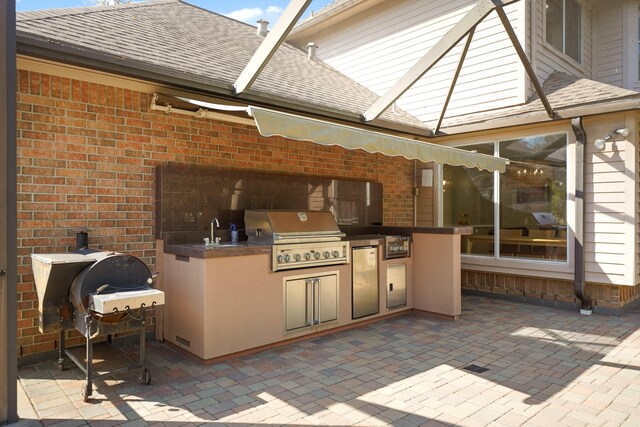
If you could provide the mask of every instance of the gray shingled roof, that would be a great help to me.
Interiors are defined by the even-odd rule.
[[[602,103],[627,99],[631,100],[635,99],[639,101],[638,107],[640,107],[640,93],[584,78],[578,77],[561,72],[554,72],[541,84],[549,102],[554,110],[558,110],[595,105]],[[524,117],[545,111],[544,106],[536,94],[529,99],[526,103],[522,105],[478,113],[445,118],[441,128],[445,133],[448,128],[488,122],[499,119]]]
[[[178,0],[156,0],[116,6],[70,8],[17,13],[18,52],[37,46],[43,51],[57,52],[62,59],[68,58],[68,54],[99,59],[103,64],[111,62],[132,70],[151,70],[163,75],[207,85],[223,94],[232,95],[232,85],[262,41],[254,27]],[[301,110],[317,109],[330,114],[334,112],[356,118],[376,101],[377,95],[319,60],[308,60],[305,52],[286,43],[281,46],[248,92],[247,97],[267,99],[273,104],[299,105]],[[397,109],[387,111],[381,116],[381,120],[415,128],[425,128],[418,119],[403,111]]]

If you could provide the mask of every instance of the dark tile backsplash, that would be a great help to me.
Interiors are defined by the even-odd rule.
[[[168,165],[156,168],[156,236],[169,243],[200,243],[204,237],[209,236],[211,220],[215,217],[221,222],[219,236],[229,241],[229,229],[232,222],[238,227],[240,240],[246,240],[244,229],[244,209],[275,209],[332,210],[339,225],[365,226],[382,224],[383,213],[382,208],[383,189],[381,183],[315,177],[311,176],[275,174],[254,171],[223,169],[201,166]]]

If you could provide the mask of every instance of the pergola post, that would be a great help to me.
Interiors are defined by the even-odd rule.
[[[17,294],[16,289],[17,273],[16,250],[16,91],[16,45],[15,0],[0,1],[0,101],[0,153],[0,358],[0,424],[17,421],[17,362],[16,345],[17,323]]]

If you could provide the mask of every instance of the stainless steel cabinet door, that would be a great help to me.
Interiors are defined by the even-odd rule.
[[[289,331],[311,325],[312,315],[311,297],[312,289],[312,281],[309,279],[298,279],[296,280],[289,280],[285,282],[285,330]]]
[[[387,266],[387,308],[390,309],[398,307],[406,306],[407,295],[406,294],[406,263],[398,263],[396,264],[391,264]]]
[[[331,321],[337,319],[337,275],[321,276],[314,279],[316,285],[315,288],[315,300],[316,314],[314,318],[317,323],[321,323]]]

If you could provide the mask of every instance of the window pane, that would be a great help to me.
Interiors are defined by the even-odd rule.
[[[539,258],[557,260],[566,260],[566,133],[501,141],[499,147],[501,157],[509,158],[510,162],[505,173],[500,175],[500,257]]]
[[[464,225],[473,226],[473,235],[485,236],[478,239],[469,238],[463,235],[462,244],[462,252],[480,255],[492,255],[493,241],[494,216],[493,201],[494,188],[493,183],[493,173],[472,168],[443,165],[443,221],[445,226],[451,226]],[[494,143],[484,143],[459,148],[480,153],[494,155]]]
[[[559,51],[563,51],[563,0],[546,0],[546,41]]]
[[[581,5],[575,0],[565,0],[565,53],[578,62],[581,62]]]

